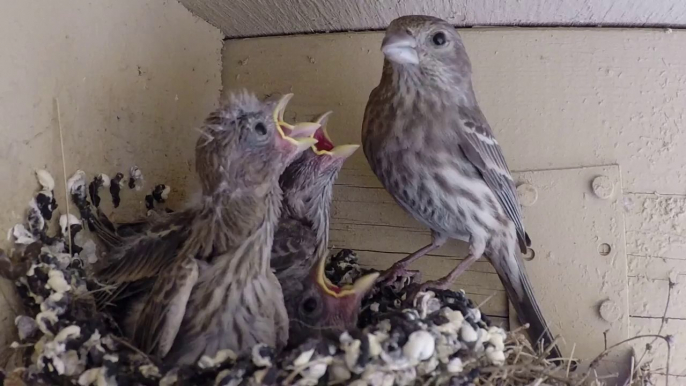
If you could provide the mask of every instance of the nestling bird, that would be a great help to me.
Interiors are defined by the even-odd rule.
[[[100,302],[113,306],[122,317],[125,332],[141,350],[158,356],[173,364],[193,364],[203,355],[213,356],[220,349],[230,349],[241,354],[258,343],[279,347],[286,343],[288,336],[288,321],[280,286],[269,265],[274,232],[279,217],[282,194],[277,179],[289,163],[317,141],[310,137],[319,125],[312,123],[299,125],[287,137],[280,128],[278,118],[292,95],[283,96],[276,105],[259,101],[254,95],[244,92],[230,98],[229,102],[214,112],[206,119],[196,146],[196,168],[203,193],[198,203],[185,210],[158,216],[145,231],[123,239],[123,244],[115,249],[108,266],[99,271],[100,280],[116,288]]]
[[[287,282],[280,279],[289,319],[289,346],[296,346],[313,337],[327,336],[336,339],[340,333],[347,331],[356,327],[362,301],[374,285],[379,274],[375,272],[361,277],[351,284],[339,286],[335,285],[326,277],[325,268],[327,257],[326,253],[316,261],[309,260],[314,263],[308,271],[300,271],[301,277],[291,276]]]
[[[326,112],[313,121],[321,126],[313,135],[318,141],[310,150],[304,152],[286,168],[279,181],[283,191],[282,210],[280,221],[274,237],[271,264],[282,286],[290,323],[289,343],[296,345],[310,337],[326,332],[338,333],[356,326],[361,299],[371,288],[379,274],[374,273],[358,279],[352,286],[342,289],[335,286],[326,278],[324,273],[329,235],[329,216],[334,182],[345,160],[355,152],[360,145],[334,145],[327,133],[327,124],[331,112]],[[288,134],[291,129],[283,125],[284,132]]]
[[[334,183],[344,163],[360,146],[351,144],[334,146],[326,130],[330,112],[326,112],[313,121],[321,126],[312,136],[318,140],[312,148],[304,152],[288,166],[279,179],[279,184],[283,191],[282,210],[279,226],[276,232],[272,256],[272,266],[280,279],[288,277],[291,270],[300,270],[295,263],[299,261],[307,272],[321,256],[326,254],[329,234],[330,209]],[[292,247],[296,234],[314,234],[314,242],[298,243],[298,250],[294,251]],[[312,253],[302,253],[306,251],[300,248],[306,246],[312,249]],[[281,126],[287,135],[291,128]],[[291,231],[295,226],[297,231]],[[307,255],[307,259],[301,258]]]
[[[529,333],[534,341],[542,340],[545,346],[554,341],[536,300],[520,254],[526,252],[531,242],[525,230],[515,185],[499,145],[477,102],[471,81],[472,67],[461,38],[452,25],[438,18],[426,16],[405,16],[394,20],[387,29],[382,45],[385,58],[380,84],[371,92],[364,116],[362,131],[363,150],[372,170],[399,205],[432,231],[432,242],[398,262],[384,274],[384,280],[390,280],[402,273],[410,263],[441,246],[450,238],[469,242],[469,256],[445,277],[437,281],[424,283],[421,288],[446,288],[476,260],[485,255],[495,268],[522,323],[530,323]],[[550,356],[560,358],[559,349],[555,346]]]

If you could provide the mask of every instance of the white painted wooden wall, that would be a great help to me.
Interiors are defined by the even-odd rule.
[[[474,84],[482,107],[498,137],[513,171],[574,168],[618,164],[621,178],[617,216],[614,222],[586,222],[593,232],[618,231],[627,241],[615,249],[624,250],[628,264],[622,270],[629,292],[626,310],[629,335],[657,332],[666,301],[669,277],[677,282],[664,333],[675,334],[679,340],[686,340],[686,301],[683,297],[686,281],[686,159],[685,107],[686,51],[682,49],[686,33],[655,30],[569,29],[517,29],[499,28],[461,31],[474,66]],[[363,111],[369,93],[378,81],[382,59],[379,49],[382,33],[355,33],[230,40],[225,43],[223,81],[226,92],[237,87],[248,87],[258,92],[295,92],[289,119],[305,119],[331,108],[330,133],[337,142],[358,142]],[[332,243],[360,249],[365,262],[384,267],[430,240],[428,234],[389,200],[383,190],[359,190],[377,183],[360,151],[347,162],[336,190]],[[479,262],[458,282],[477,302],[496,294],[484,307],[485,312],[502,318],[509,314],[499,281],[487,262]],[[431,262],[421,262],[429,278],[445,272],[465,253],[461,245],[452,243],[436,252]],[[535,284],[546,302],[557,296],[559,308],[597,312],[598,303],[572,304],[564,292],[555,294],[557,273],[547,280],[537,277]],[[550,215],[549,224],[536,215],[530,228],[555,227],[570,220],[567,203],[576,192],[560,193],[558,210]],[[673,382],[686,382],[686,350],[679,344],[672,356],[672,373],[681,376]],[[621,282],[602,287],[598,299],[621,290]],[[664,345],[655,345],[656,367],[664,367]],[[602,236],[595,240],[578,239],[594,252],[603,241]],[[588,270],[600,284],[607,279],[602,271]],[[569,228],[569,233],[582,235],[590,230]],[[556,240],[545,239],[539,242],[553,246]],[[643,351],[643,342],[636,345],[639,353]],[[595,252],[589,258],[604,258]],[[591,194],[589,178],[586,194]]]
[[[344,31],[357,31],[383,29],[395,18],[402,15],[421,14],[436,16],[445,19],[457,26],[653,26],[677,27],[686,25],[686,3],[676,0],[520,0],[516,1],[486,0],[473,1],[467,0],[231,0],[178,0],[196,15],[221,29],[230,38],[301,33]]]

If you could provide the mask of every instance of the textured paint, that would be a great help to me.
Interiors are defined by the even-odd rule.
[[[139,164],[148,182],[144,190],[136,192],[123,188],[123,205],[138,213],[144,209],[143,196],[156,183],[164,182],[175,188],[170,200],[177,203],[183,198],[190,183],[193,142],[197,134],[193,129],[216,104],[220,88],[222,34],[217,29],[195,17],[176,1],[106,0],[91,2],[70,0],[57,2],[3,2],[3,10],[0,14],[0,99],[0,180],[4,181],[0,196],[0,226],[3,236],[10,226],[23,219],[23,210],[38,187],[34,172],[38,168],[47,168],[55,178],[60,214],[65,211],[64,184],[55,98],[59,98],[68,174],[82,167],[91,178],[94,173],[103,172],[113,175],[118,171],[126,173],[131,165]],[[0,293],[0,332],[13,332],[13,318]],[[9,337],[0,336],[0,351],[4,354],[13,352],[5,350]],[[0,289],[9,294],[10,284],[1,280]],[[110,202],[109,193],[103,193],[103,201]]]
[[[682,343],[686,341],[686,320],[671,320],[664,325],[661,331],[661,320],[656,318],[636,318],[632,320],[632,335],[656,334],[660,331],[663,335],[668,334],[672,335],[675,339],[676,344],[672,345],[671,359],[670,364],[670,374],[675,375],[677,379],[670,379],[670,385],[682,385],[686,384],[686,346]],[[651,367],[661,373],[665,374],[665,368],[667,353],[666,345],[664,340],[654,340],[654,338],[646,338],[639,341],[635,342],[634,346],[637,354],[640,357],[646,349],[646,344],[654,343],[651,351],[653,359]],[[654,385],[660,385],[664,384],[664,380],[660,383],[658,379]],[[646,357],[651,359],[651,354]]]
[[[481,104],[513,170],[559,169],[608,164],[620,165],[622,184],[614,190],[624,196],[618,205],[625,215],[631,325],[642,329],[646,320],[659,320],[664,311],[669,277],[679,282],[673,293],[669,317],[682,318],[686,305],[681,282],[686,280],[686,241],[683,236],[686,225],[686,138],[684,110],[686,103],[686,52],[682,49],[686,31],[591,29],[507,29],[469,29],[461,31],[474,66],[474,84]],[[294,92],[289,119],[308,118],[328,109],[335,110],[328,127],[335,142],[359,142],[362,116],[368,94],[378,81],[382,59],[379,49],[382,33],[353,33],[232,40],[225,43],[223,83],[227,89],[248,85],[259,93]],[[340,245],[353,240],[373,266],[386,266],[429,240],[428,233],[384,195],[360,151],[347,162],[337,187],[331,242]],[[458,284],[480,303],[495,294],[484,306],[486,312],[501,317],[508,314],[502,289],[491,267],[483,261],[461,278]],[[462,244],[452,243],[437,251],[431,264],[421,260],[415,267],[424,269],[428,279],[448,270],[465,252]],[[594,247],[594,257],[603,258],[597,252],[601,232],[623,232],[623,221],[593,222],[599,240],[577,240]],[[558,224],[572,208],[562,205],[548,218],[552,225]],[[672,359],[673,368],[684,369],[684,355]],[[607,278],[591,269],[587,274],[601,284]],[[592,191],[592,178],[587,182],[588,200],[598,199]],[[656,361],[663,360],[664,351],[656,351]],[[274,60],[284,64],[274,71]],[[570,235],[583,232],[569,227]],[[580,306],[597,309],[598,303]],[[563,192],[559,202],[568,200]]]
[[[462,0],[358,0],[351,1],[291,0],[179,0],[193,12],[219,28],[229,37],[276,35],[299,33],[384,29],[395,17],[411,14],[425,14],[441,17],[458,26],[528,25],[543,26],[567,26],[571,25],[598,26],[686,26],[686,3],[669,0],[571,0],[559,1],[531,0],[513,1],[491,0],[472,1]]]

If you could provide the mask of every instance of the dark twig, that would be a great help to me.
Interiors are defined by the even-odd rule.
[[[657,335],[661,336],[664,327],[668,319],[667,316],[670,304],[672,290],[676,283],[672,282],[672,280],[668,278],[668,291],[666,303],[661,322]],[[634,372],[632,375],[632,379],[640,368],[643,361],[647,354],[651,351],[654,344],[658,338],[654,338],[650,343],[646,344],[646,348],[640,358],[636,365]],[[667,371],[667,372],[669,376],[669,371]]]

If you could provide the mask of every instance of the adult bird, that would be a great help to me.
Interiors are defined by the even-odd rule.
[[[310,337],[328,333],[335,334],[356,326],[361,301],[374,284],[379,273],[370,274],[360,278],[351,285],[340,288],[332,284],[326,277],[324,272],[329,238],[330,209],[334,183],[344,163],[360,146],[351,144],[335,145],[327,133],[327,125],[331,111],[318,116],[313,122],[320,125],[313,135],[317,142],[311,149],[304,152],[286,168],[279,180],[283,193],[281,217],[275,234],[272,252],[271,264],[282,287],[290,324],[289,343],[295,346]],[[282,124],[283,131],[288,134],[291,129]]]
[[[125,334],[143,351],[157,356],[172,364],[193,364],[203,355],[211,356],[223,348],[243,353],[259,342],[278,347],[286,343],[288,335],[288,321],[280,285],[270,268],[271,250],[274,232],[279,218],[282,194],[277,180],[289,163],[317,141],[309,137],[319,125],[311,124],[286,137],[280,127],[278,120],[291,95],[285,95],[276,105],[259,101],[254,95],[244,92],[232,96],[227,103],[209,115],[205,121],[195,148],[196,166],[202,193],[198,201],[184,210],[157,217],[145,230],[120,239],[123,244],[115,246],[107,266],[96,273],[100,280],[115,289],[99,299],[101,305],[113,307],[123,326]]]
[[[540,339],[546,347],[554,341],[536,299],[520,254],[526,252],[531,242],[525,230],[515,185],[498,142],[478,104],[472,85],[472,67],[461,38],[453,26],[443,20],[428,16],[404,16],[395,20],[389,25],[382,43],[382,50],[385,57],[380,84],[371,92],[365,111],[362,130],[362,140],[364,153],[373,171],[397,203],[432,232],[432,242],[398,262],[384,274],[384,280],[390,280],[404,272],[410,263],[441,246],[450,238],[469,242],[469,255],[444,278],[423,284],[421,288],[446,288],[483,254],[490,260],[500,278],[521,322],[530,324],[529,332],[534,342]],[[560,350],[554,345],[551,357],[561,358]]]

